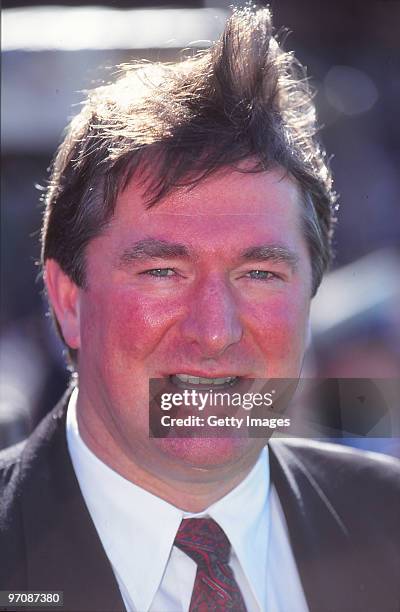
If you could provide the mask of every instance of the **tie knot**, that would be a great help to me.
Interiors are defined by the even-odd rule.
[[[200,566],[207,566],[216,561],[227,564],[229,559],[230,549],[230,543],[222,528],[212,519],[199,518],[201,519],[183,519],[175,539],[175,545],[189,556]]]

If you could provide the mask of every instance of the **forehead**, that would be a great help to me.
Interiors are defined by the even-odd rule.
[[[280,167],[269,171],[253,173],[227,169],[218,172],[194,186],[175,189],[149,209],[145,191],[134,178],[118,196],[114,215],[108,233],[121,248],[135,240],[147,239],[172,240],[189,245],[193,251],[234,251],[251,245],[271,242],[294,248],[302,241],[301,222],[302,200],[298,184]]]
[[[225,168],[202,180],[198,184],[174,189],[165,197],[149,209],[147,203],[146,188],[133,178],[117,198],[115,212],[115,217],[124,216],[141,217],[145,218],[149,215],[168,214],[188,214],[198,216],[205,216],[244,214],[267,214],[279,206],[282,213],[296,202],[300,205],[301,195],[297,183],[283,168],[279,167],[263,172],[253,172],[245,171],[249,164],[242,164],[240,170]]]

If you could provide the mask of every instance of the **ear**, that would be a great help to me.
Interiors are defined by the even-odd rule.
[[[45,269],[44,278],[49,299],[59,325],[66,343],[71,348],[76,349],[80,349],[80,331],[79,290],[78,286],[63,271],[57,262],[52,259],[48,259],[45,264]]]

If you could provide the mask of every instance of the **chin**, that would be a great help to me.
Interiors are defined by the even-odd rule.
[[[181,438],[157,439],[156,444],[163,455],[170,460],[177,462],[184,468],[202,469],[207,469],[229,467],[237,462],[240,463],[250,451],[253,445],[251,440],[243,437],[215,438],[204,438]]]

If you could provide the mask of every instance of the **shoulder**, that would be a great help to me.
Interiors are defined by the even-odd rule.
[[[294,440],[273,440],[270,445],[277,456],[280,460],[298,470],[305,470],[318,481],[332,482],[341,486],[350,483],[363,485],[367,482],[392,489],[400,494],[400,460],[394,457],[379,453],[366,451],[339,444],[306,440],[292,439]]]
[[[53,411],[48,414],[25,441],[0,452],[0,548],[7,559],[7,564],[0,564],[0,588],[27,589],[27,553],[28,539],[36,537],[39,530],[31,528],[33,514],[37,516],[39,524],[49,499],[49,482],[57,461],[57,448],[63,447],[65,435],[64,426],[65,402],[60,402]]]
[[[327,464],[338,461],[346,465],[392,465],[395,470],[400,469],[400,460],[392,456],[372,451],[363,450],[343,444],[324,441],[308,440],[297,438],[291,439],[273,439],[272,444],[286,449],[305,458],[313,459],[317,457]]]
[[[45,475],[43,468],[45,462],[49,461],[52,447],[56,438],[62,431],[62,425],[65,414],[65,403],[66,395],[60,402],[39,424],[27,439],[15,445],[0,451],[0,531],[7,522],[7,518],[15,509],[19,503],[24,491],[30,484],[34,476],[43,479]]]
[[[337,506],[343,506],[343,512],[357,506],[363,515],[379,512],[381,517],[391,517],[397,524],[400,513],[400,460],[383,454],[355,449],[344,445],[295,439],[297,440],[276,440],[270,444],[272,453],[282,469],[298,482],[306,480],[324,496]]]
[[[8,562],[0,565],[0,588],[14,588],[14,579],[21,580],[21,584],[25,586],[24,577],[24,540],[23,519],[21,501],[22,494],[23,454],[27,442],[25,441],[0,452],[0,548]]]
[[[0,530],[4,522],[17,495],[18,489],[18,485],[21,468],[21,457],[26,444],[26,439],[25,441],[0,451]]]
[[[1,450],[0,453],[0,486],[5,484],[12,474],[18,468],[23,450],[26,444],[26,440],[19,443]]]
[[[318,478],[330,476],[333,472],[338,480],[342,481],[355,478],[368,479],[373,478],[393,486],[400,488],[400,460],[394,457],[379,453],[360,450],[344,445],[325,442],[309,441],[294,439],[295,440],[276,441],[274,445],[279,445],[285,454],[294,457],[305,466]]]

